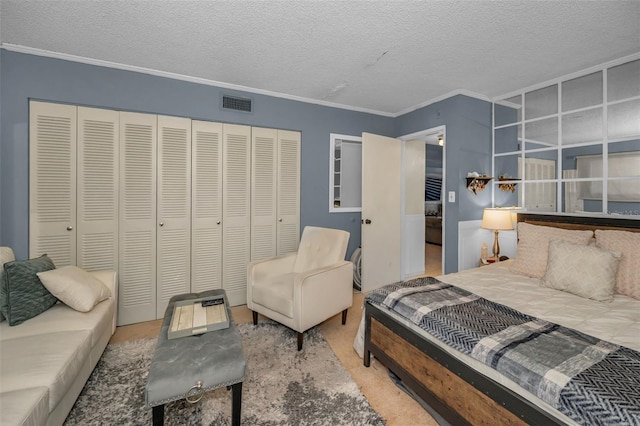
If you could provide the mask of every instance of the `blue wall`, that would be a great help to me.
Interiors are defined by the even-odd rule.
[[[329,133],[356,135],[367,132],[390,136],[398,136],[441,125],[447,124],[447,191],[457,191],[458,200],[454,205],[446,203],[446,272],[457,271],[457,222],[461,220],[480,219],[482,207],[490,204],[489,190],[475,197],[464,188],[464,177],[468,171],[490,171],[491,144],[490,139],[491,108],[490,103],[463,96],[453,97],[397,118],[392,118],[243,92],[144,74],[44,57],[0,50],[0,203],[0,244],[13,247],[18,258],[26,258],[28,254],[28,102],[33,99],[156,114],[180,116],[204,120],[295,130],[302,132],[301,159],[301,226],[316,225],[345,229],[351,233],[348,255],[360,244],[360,213],[328,213]],[[254,111],[250,114],[220,110],[220,100],[222,93],[253,98]]]
[[[444,274],[458,271],[458,221],[481,220],[483,208],[491,206],[491,190],[486,190],[474,195],[466,189],[466,176],[468,172],[491,173],[491,103],[462,95],[458,95],[430,105],[397,118],[397,137],[446,124],[445,153],[445,190],[443,208],[445,235],[445,257]],[[450,190],[456,192],[456,203],[447,202]]]

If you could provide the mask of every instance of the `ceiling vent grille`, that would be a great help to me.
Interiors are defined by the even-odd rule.
[[[222,108],[225,109],[244,112],[252,112],[252,99],[226,95],[223,95],[222,102]]]

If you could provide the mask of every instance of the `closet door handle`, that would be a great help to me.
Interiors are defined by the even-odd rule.
[[[281,218],[279,218],[278,221],[281,222],[284,220]]]
[[[72,231],[73,230],[73,226],[69,226],[66,228],[68,231]]]
[[[164,225],[164,222],[160,222],[159,225],[161,227],[165,226]]]
[[[218,225],[222,224],[221,223],[221,221],[219,220],[215,223]]]
[[[369,219],[366,219],[365,222],[365,224],[370,224],[373,222]]]

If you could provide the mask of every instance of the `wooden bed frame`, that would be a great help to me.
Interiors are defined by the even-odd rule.
[[[562,424],[559,420],[516,393],[475,370],[449,354],[433,343],[426,340],[372,304],[365,303],[365,314],[364,366],[369,367],[371,354],[401,379],[404,385],[415,393],[447,421],[455,425],[464,424],[485,425]],[[640,220],[606,217],[583,217],[520,213],[517,222],[571,229],[613,229],[640,232]]]

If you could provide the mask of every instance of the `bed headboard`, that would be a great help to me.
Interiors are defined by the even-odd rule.
[[[640,219],[632,219],[612,217],[571,216],[565,215],[553,215],[530,213],[518,213],[517,218],[517,222],[523,222],[535,225],[548,226],[566,229],[579,230],[594,230],[598,229],[621,230],[633,232],[640,232]]]

